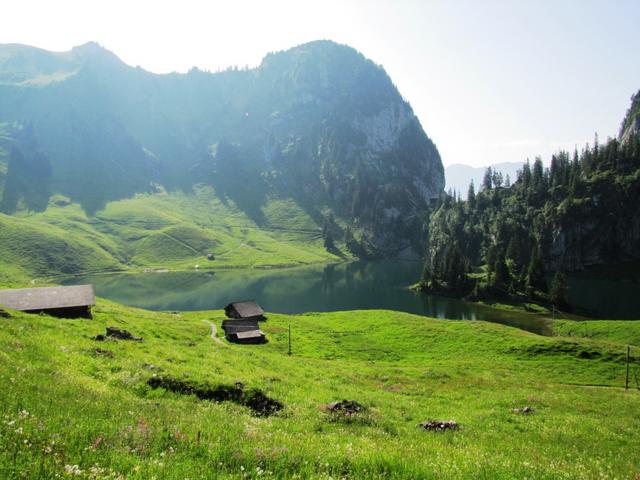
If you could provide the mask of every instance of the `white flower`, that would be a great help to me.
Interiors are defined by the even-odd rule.
[[[65,473],[70,476],[78,476],[82,475],[83,471],[80,469],[78,465],[65,465]]]

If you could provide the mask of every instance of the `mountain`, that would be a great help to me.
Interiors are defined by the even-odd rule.
[[[474,167],[462,164],[453,164],[445,167],[446,190],[454,191],[460,194],[462,199],[466,199],[470,183],[473,181],[476,191],[481,184],[482,180],[487,168],[490,167],[494,171],[500,172],[506,178],[508,174],[511,181],[516,180],[518,170],[522,169],[524,162],[505,162],[482,167]]]
[[[222,202],[233,202],[260,225],[265,223],[263,208],[270,197],[291,199],[320,224],[328,222],[336,235],[343,235],[345,225],[360,231],[367,244],[381,251],[396,250],[418,241],[415,237],[422,213],[444,188],[444,172],[437,148],[424,132],[409,104],[405,102],[383,69],[350,47],[327,41],[317,41],[266,56],[257,68],[210,73],[194,69],[187,73],[159,75],[126,65],[113,54],[93,42],[60,54],[21,45],[0,45],[0,121],[2,125],[0,160],[1,211],[11,213],[21,209],[43,210],[52,195],[63,194],[91,215],[103,209],[107,202],[141,193],[161,190],[190,192],[197,184],[211,185]]]

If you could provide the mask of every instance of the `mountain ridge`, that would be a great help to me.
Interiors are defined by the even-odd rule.
[[[8,214],[21,209],[46,209],[46,197],[59,193],[78,203],[91,215],[103,208],[108,202],[159,189],[190,191],[198,184],[211,185],[220,198],[232,201],[260,224],[266,197],[292,198],[321,225],[328,222],[336,235],[345,235],[345,225],[362,233],[366,242],[381,251],[401,250],[411,244],[419,250],[419,218],[444,189],[444,172],[438,150],[383,68],[350,47],[324,39],[266,55],[258,68],[211,73],[193,69],[186,73],[157,74],[126,65],[115,54],[92,42],[61,53],[13,46],[0,45],[0,119],[8,136],[6,167],[0,209]],[[38,185],[39,201],[33,201],[31,185]],[[335,217],[343,222],[341,227],[330,219]],[[13,57],[6,50],[19,51]]]

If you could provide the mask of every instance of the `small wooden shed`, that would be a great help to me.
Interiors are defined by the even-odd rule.
[[[224,309],[227,317],[235,319],[245,319],[266,320],[263,309],[253,300],[248,300],[246,301],[236,302],[228,304]]]
[[[259,327],[257,319],[237,319],[235,320],[223,320],[222,327],[225,333],[225,337],[231,342],[238,343],[250,343],[248,344],[264,343],[267,341],[264,333]]]
[[[63,318],[92,318],[91,308],[95,303],[95,295],[92,285],[79,285],[75,286],[64,286],[0,290],[0,306],[29,313],[41,313]]]

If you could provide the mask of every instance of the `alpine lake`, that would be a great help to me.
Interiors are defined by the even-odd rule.
[[[377,309],[395,310],[442,319],[459,320],[480,320],[504,324],[539,334],[549,334],[551,314],[547,313],[500,309],[447,297],[418,293],[409,288],[420,278],[422,267],[420,262],[393,260],[382,260],[306,266],[283,269],[238,269],[183,272],[123,273],[82,276],[65,279],[64,284],[93,284],[97,295],[126,305],[152,310],[173,311],[195,311],[221,309],[230,302],[255,298],[266,311],[293,314],[313,312]],[[619,282],[582,277],[569,277],[569,300],[579,308],[580,317],[572,315],[572,319],[604,318],[611,319],[638,319],[640,311],[640,285],[636,282]],[[566,314],[558,313],[558,318],[568,318]]]

